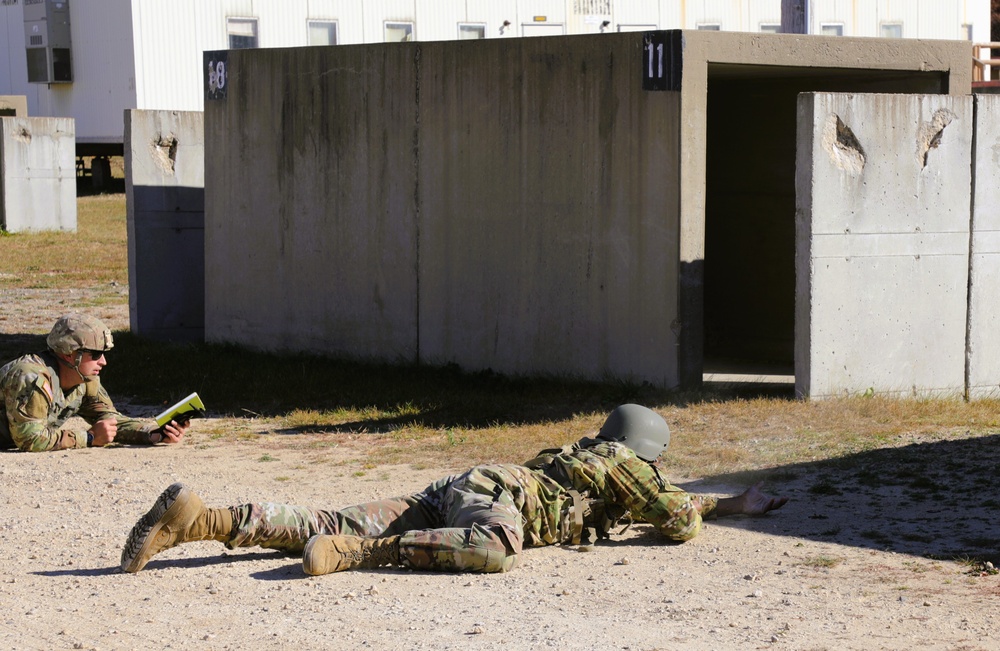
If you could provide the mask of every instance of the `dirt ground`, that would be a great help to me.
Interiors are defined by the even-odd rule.
[[[229,550],[213,542],[189,543],[159,555],[138,575],[118,571],[121,546],[132,526],[170,482],[183,481],[215,507],[264,500],[334,507],[414,491],[456,468],[380,467],[360,475],[352,461],[361,442],[342,440],[335,446],[308,445],[343,435],[317,434],[293,438],[269,432],[266,422],[195,420],[184,445],[95,449],[34,454],[0,452],[0,649],[246,649],[250,648],[371,649],[768,649],[821,650],[868,649],[999,649],[996,619],[1000,581],[984,566],[952,559],[996,552],[997,502],[983,499],[995,493],[995,439],[972,446],[953,441],[920,441],[902,456],[871,453],[847,470],[823,463],[786,472],[767,489],[792,497],[787,507],[761,518],[735,518],[709,522],[701,536],[683,545],[664,544],[647,526],[634,526],[621,536],[588,549],[555,547],[527,550],[515,570],[501,575],[460,575],[391,570],[346,572],[317,578],[303,575],[299,559],[264,549]],[[51,292],[0,291],[0,336],[44,332],[65,306]],[[744,488],[723,478],[673,478],[691,491],[726,495]],[[223,424],[257,433],[257,438],[229,444],[206,434]],[[126,308],[102,308],[100,314],[116,328],[127,327]],[[905,467],[929,468],[930,483],[917,483],[900,471]],[[895,473],[898,483],[869,482],[872,473]],[[154,410],[131,404],[125,411],[146,415]]]

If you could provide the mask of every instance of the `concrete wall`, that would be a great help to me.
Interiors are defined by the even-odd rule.
[[[26,96],[20,95],[0,95],[0,116],[13,117],[27,117],[27,100]]]
[[[206,102],[207,167],[206,172],[206,335],[207,339],[392,360],[458,364],[464,368],[601,378],[618,376],[676,386],[676,345],[679,94],[641,90],[641,34],[610,36],[362,46],[228,53],[230,82],[225,99]]]
[[[793,346],[794,280],[793,202],[795,143],[795,98],[799,92],[817,91],[969,94],[971,86],[971,45],[967,42],[808,36],[788,34],[768,35],[683,31],[680,259],[680,370],[682,385],[693,388],[700,385],[705,362],[706,336],[716,338],[718,353],[785,362]],[[715,242],[715,263],[706,245],[712,233],[725,235]],[[712,281],[723,293],[705,297]]]
[[[76,231],[77,222],[74,120],[69,118],[0,117],[0,227],[9,232],[58,230]]]
[[[420,58],[419,261],[420,361],[436,364],[453,362],[470,369],[490,368],[506,373],[632,378],[670,387],[676,384],[676,337],[670,326],[676,317],[679,93],[641,90],[641,34],[603,39],[525,40],[514,43],[472,43],[461,49],[446,44],[424,48]]]
[[[260,348],[297,350],[408,362],[417,360],[418,249],[417,180],[419,158],[417,45],[395,45],[229,51],[229,82],[226,99],[205,101],[206,154],[206,338],[211,341],[233,341]]]
[[[971,398],[1000,397],[1000,303],[997,299],[1000,295],[1000,96],[992,95],[988,96],[976,95],[975,147],[973,153],[974,186],[969,295],[968,393]]]
[[[206,105],[206,337],[211,340],[379,359],[459,364],[465,368],[602,378],[625,377],[669,387],[700,383],[703,370],[705,248],[710,182],[722,231],[744,215],[771,240],[788,241],[774,258],[782,274],[772,288],[770,272],[758,276],[759,297],[773,295],[781,320],[758,321],[756,312],[725,313],[738,338],[780,336],[764,345],[789,356],[794,344],[794,103],[797,93],[813,89],[964,94],[970,90],[969,43],[689,32],[679,32],[667,52],[667,62],[681,74],[680,91],[642,91],[643,34],[609,34],[551,39],[497,39],[484,42],[417,43],[228,52],[228,86]],[[741,112],[741,88],[767,88],[750,112]],[[733,124],[721,147],[709,141],[708,127],[721,121]],[[725,169],[707,158],[746,154],[764,152]],[[727,183],[743,165],[750,187],[748,193]],[[765,198],[741,213],[733,209],[754,191]],[[715,95],[734,98],[722,112],[711,108],[710,87]],[[730,275],[746,277],[739,264],[726,261]]]
[[[797,179],[796,391],[812,397],[865,392],[905,395],[964,394],[965,382],[966,317],[970,222],[973,99],[969,97],[894,95],[805,94],[799,97]]]
[[[157,339],[200,342],[204,337],[204,130],[202,112],[154,111],[128,110],[125,114],[125,154],[129,279],[129,305],[131,329],[134,333]]]

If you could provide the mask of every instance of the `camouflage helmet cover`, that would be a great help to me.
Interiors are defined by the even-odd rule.
[[[46,341],[48,348],[59,354],[71,354],[81,349],[101,351],[107,351],[114,347],[111,331],[102,321],[95,317],[77,313],[61,316],[55,323],[47,337]]]
[[[655,461],[668,447],[670,439],[670,428],[661,416],[649,408],[634,404],[625,404],[617,407],[610,413],[598,435],[598,439],[618,441],[632,449],[639,458],[651,462]]]

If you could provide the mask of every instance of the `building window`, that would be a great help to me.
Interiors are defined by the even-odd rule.
[[[703,23],[697,25],[697,30],[714,31],[720,31],[722,26],[718,23]]]
[[[227,29],[229,49],[249,49],[258,47],[258,23],[256,18],[227,18]]]
[[[820,28],[820,34],[826,36],[843,36],[843,24],[823,23]]]
[[[902,23],[883,23],[881,26],[881,34],[882,38],[902,38],[903,34],[902,27]]]
[[[760,33],[781,33],[781,23],[760,23]]]
[[[314,46],[330,46],[338,44],[338,37],[337,22],[333,21],[308,21],[308,44]]]
[[[962,37],[966,40],[973,41],[973,24],[963,24],[961,27],[961,31]]]
[[[481,23],[458,23],[458,36],[459,40],[471,40],[484,39],[485,37],[486,25]]]
[[[407,42],[413,40],[413,23],[407,22],[386,22],[384,28],[385,42]]]

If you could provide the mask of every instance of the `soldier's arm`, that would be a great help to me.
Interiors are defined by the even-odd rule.
[[[703,502],[696,496],[661,481],[655,469],[648,463],[632,455],[613,468],[608,474],[607,483],[616,497],[616,501],[630,512],[634,518],[642,520],[652,525],[671,540],[685,541],[695,537],[701,531]]]
[[[113,418],[116,423],[117,430],[114,441],[130,444],[151,444],[150,436],[156,427],[155,421],[151,419],[130,418],[120,413],[115,407],[109,395],[101,384],[95,384],[94,389],[89,391],[80,408],[79,415],[92,425],[101,419]],[[92,382],[99,383],[96,379]]]
[[[7,398],[6,407],[11,436],[16,446],[22,451],[35,452],[73,448],[82,448],[87,446],[87,432],[49,426],[49,416],[50,400],[43,387],[33,384],[16,395]],[[39,378],[39,382],[46,382],[45,378]]]

